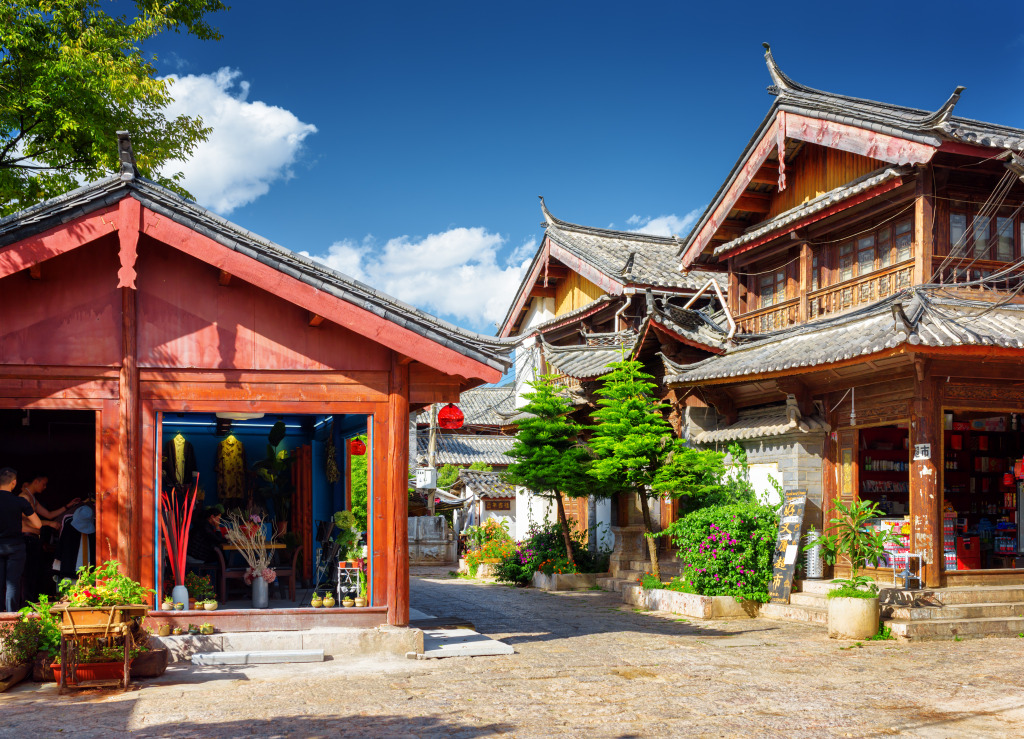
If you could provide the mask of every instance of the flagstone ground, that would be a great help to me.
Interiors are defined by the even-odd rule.
[[[807,626],[762,620],[696,623],[672,615],[636,612],[606,592],[542,593],[418,572],[412,582],[412,606],[427,613],[470,619],[478,630],[515,646],[513,656],[431,661],[350,662],[242,668],[172,668],[165,677],[126,693],[94,693],[58,697],[53,686],[23,685],[0,697],[0,736],[27,737],[69,734],[78,737],[140,736],[443,737],[517,736],[656,737],[842,737],[851,736],[986,737],[1024,735],[1024,638],[912,644],[882,641],[851,648]]]

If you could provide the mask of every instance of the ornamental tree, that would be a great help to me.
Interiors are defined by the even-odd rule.
[[[586,497],[593,493],[600,494],[600,486],[587,474],[591,461],[588,451],[578,440],[581,428],[570,415],[574,409],[565,397],[559,394],[553,383],[554,376],[544,375],[529,384],[534,390],[524,395],[528,402],[520,411],[528,415],[515,422],[518,428],[515,444],[509,454],[517,461],[508,467],[503,476],[507,483],[528,488],[534,495],[556,502],[558,519],[569,563],[575,567],[571,538],[562,496],[574,498]]]
[[[662,412],[669,407],[654,396],[655,385],[638,360],[624,360],[610,364],[611,372],[602,378],[602,386],[596,391],[598,409],[591,414],[597,422],[589,443],[596,456],[589,470],[590,474],[617,492],[635,494],[640,501],[653,576],[661,578],[649,500],[663,494],[654,487],[655,482],[665,480],[659,474],[668,456],[676,447],[673,430]],[[682,493],[680,486],[668,486],[667,492],[674,497]]]
[[[81,180],[95,179],[118,169],[117,130],[131,132],[139,170],[146,176],[190,198],[180,184],[182,173],[161,173],[167,161],[186,159],[210,132],[198,117],[182,116],[168,118],[164,112],[171,99],[172,79],[157,79],[157,68],[141,51],[145,42],[167,31],[182,32],[202,40],[219,39],[221,34],[205,20],[208,14],[227,8],[220,0],[134,0],[134,14],[111,16],[99,9],[100,0],[3,0],[0,4],[0,215],[8,214],[76,187]]]

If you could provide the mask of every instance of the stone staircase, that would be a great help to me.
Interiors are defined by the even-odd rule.
[[[895,637],[912,641],[964,639],[994,636],[1015,637],[1024,632],[1024,586],[984,586],[908,591],[884,588],[880,592],[882,623],[891,629]],[[805,581],[797,581],[789,604],[766,604],[761,608],[760,617],[797,622],[823,627],[827,626],[827,592],[835,586],[829,581]]]
[[[628,567],[616,567],[616,562],[612,563],[610,576],[597,578],[597,585],[607,591],[622,593],[623,586],[636,584],[641,577],[651,571],[650,559],[632,559],[624,562]],[[680,564],[678,560],[673,558],[659,558],[659,566],[662,580],[667,580],[680,574]]]

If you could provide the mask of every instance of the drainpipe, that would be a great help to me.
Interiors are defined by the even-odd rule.
[[[621,317],[625,310],[630,306],[634,291],[632,288],[628,288],[623,291],[627,296],[627,300],[615,314],[613,323],[615,332],[620,330],[620,323]]]
[[[737,330],[737,326],[729,310],[727,302],[717,282],[713,279],[709,279],[708,282],[682,307],[685,309],[689,308],[709,287],[713,288],[719,299],[726,317],[730,329],[727,335],[726,339],[731,341]]]

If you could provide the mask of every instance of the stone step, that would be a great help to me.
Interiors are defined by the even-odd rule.
[[[790,605],[808,606],[818,608],[826,608],[827,599],[824,594],[818,593],[814,593],[792,592],[790,598]]]
[[[799,580],[795,582],[793,590],[802,593],[814,593],[823,595],[838,586],[830,580]]]
[[[909,621],[928,620],[947,620],[1012,617],[1024,617],[1024,602],[1012,602],[1008,603],[986,603],[955,605],[948,605],[940,607],[903,607],[899,606],[889,609],[889,618],[893,620]],[[883,605],[883,612],[887,609]]]
[[[1015,637],[1024,632],[1024,617],[996,617],[990,618],[955,619],[888,620],[883,623],[890,628],[895,636],[913,641],[944,640],[992,637]]]
[[[636,584],[636,578],[631,579],[612,577],[599,577],[596,584],[605,591],[622,593],[622,588],[627,585]]]
[[[681,565],[679,560],[659,560],[659,566],[663,576],[667,573],[674,575],[678,575],[681,570]],[[647,558],[642,560],[629,560],[629,566],[630,570],[641,572],[651,572],[651,567],[650,562]]]
[[[978,587],[950,588],[933,591],[934,598],[944,605],[962,605],[967,604],[1024,602],[1024,586],[976,586]]]
[[[827,626],[827,609],[823,607],[815,607],[803,605],[787,604],[777,604],[767,603],[762,606],[759,615],[760,617],[775,620],[781,620],[823,626]]]

